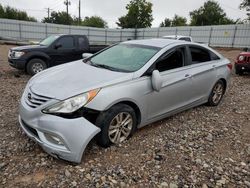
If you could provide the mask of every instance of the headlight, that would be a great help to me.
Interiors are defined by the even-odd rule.
[[[24,56],[25,52],[19,51],[14,51],[13,54],[13,58],[20,58],[23,54]]]
[[[46,108],[47,109],[42,110],[42,112],[47,113],[71,113],[77,110],[85,105],[93,99],[98,93],[100,89],[96,89],[73,97],[57,103],[53,105]]]
[[[243,61],[244,60],[244,56],[240,55],[242,56],[239,56],[238,60],[239,58],[239,61]]]

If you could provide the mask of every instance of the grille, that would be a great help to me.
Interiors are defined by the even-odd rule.
[[[250,63],[250,57],[246,57],[246,62]]]
[[[31,133],[32,133],[34,137],[35,135],[38,139],[39,137],[37,131],[33,128],[28,125],[22,120],[22,123],[25,128]]]
[[[27,93],[25,100],[28,106],[30,106],[32,108],[36,108],[41,105],[45,103],[51,99],[53,98],[46,97],[41,95],[39,95],[35,93],[30,90]]]

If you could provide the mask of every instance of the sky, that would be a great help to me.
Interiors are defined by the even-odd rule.
[[[124,15],[127,13],[126,6],[131,0],[81,0],[81,17],[98,15],[108,22],[108,26],[111,28],[115,28],[117,27],[116,23],[119,17]],[[166,18],[173,18],[175,14],[186,17],[190,21],[189,12],[202,6],[206,0],[147,0],[153,3],[153,14],[154,20],[152,23],[152,27],[158,27],[161,22]],[[26,11],[28,15],[34,17],[40,21],[47,16],[47,12],[46,8],[50,8],[55,11],[66,11],[66,6],[63,4],[64,0],[0,0],[1,5],[8,5],[15,8]],[[239,18],[243,19],[246,18],[246,11],[238,9],[239,5],[243,0],[217,0],[226,13],[229,18],[235,19]],[[79,0],[70,0],[71,4],[69,7],[69,13],[74,16],[78,16],[78,6]]]

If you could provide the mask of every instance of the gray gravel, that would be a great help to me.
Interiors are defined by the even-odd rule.
[[[0,46],[0,132],[0,187],[126,187],[130,186],[143,187],[168,187],[172,188],[183,187],[250,187],[250,74],[240,77],[233,75],[231,84],[221,105],[214,107],[200,106],[155,123],[140,130],[130,139],[123,144],[105,149],[98,146],[94,142],[90,143],[85,153],[81,164],[73,165],[64,161],[55,159],[44,152],[37,144],[30,140],[22,132],[17,122],[18,105],[22,90],[30,77],[22,72],[9,67],[6,60],[6,56],[9,46]],[[233,61],[239,50],[218,50]]]

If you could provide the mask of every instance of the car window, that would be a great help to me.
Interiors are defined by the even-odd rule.
[[[57,35],[53,35],[51,36],[50,36],[46,38],[39,43],[41,45],[48,46],[52,44],[59,36]]]
[[[74,42],[73,37],[67,36],[60,38],[57,43],[62,45],[63,46],[59,48],[61,49],[70,49],[74,48]]]
[[[160,49],[160,48],[150,46],[131,44],[119,44],[107,49],[104,51],[91,58],[90,60],[93,64],[94,65],[98,66],[98,65],[103,67],[103,66],[112,68],[114,70],[119,70],[125,72],[133,72],[138,70],[146,64]]]
[[[210,52],[207,50],[202,48],[196,47],[190,47],[190,49],[192,60],[192,64],[195,64],[204,62],[211,61]]]
[[[179,40],[187,41],[191,42],[191,39],[188,37],[181,37],[183,38],[179,38]]]
[[[211,60],[219,60],[220,58],[214,53],[210,51]]]
[[[87,41],[85,37],[79,37],[78,40],[78,44],[80,49],[86,48],[87,44]]]
[[[177,68],[182,67],[184,64],[184,55],[185,49],[183,48],[178,48],[156,63],[156,69],[160,72],[161,72]]]

